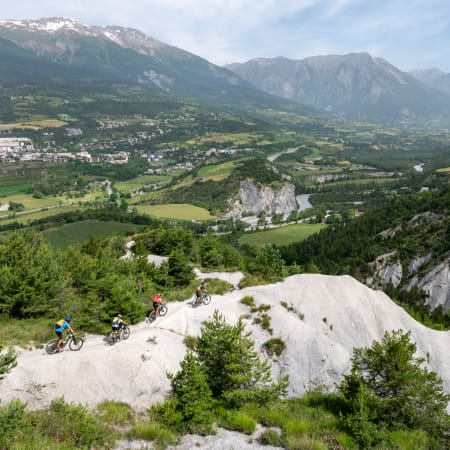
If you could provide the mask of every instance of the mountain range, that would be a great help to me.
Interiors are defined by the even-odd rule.
[[[69,18],[55,18],[32,20],[0,20],[0,56],[2,63],[0,70],[0,78],[3,82],[43,84],[71,84],[91,89],[95,86],[99,86],[103,89],[114,84],[125,84],[138,86],[155,95],[186,97],[193,97],[222,104],[245,103],[254,103],[271,107],[278,104],[287,104],[286,100],[269,95],[255,88],[248,82],[227,69],[215,65],[198,56],[154,39],[135,29],[118,27],[99,27],[83,25]]]
[[[242,64],[233,64],[226,66],[256,87],[266,92],[350,118],[398,124],[425,118],[429,119],[448,115],[450,110],[449,82],[445,83],[445,74],[433,77],[429,72],[404,73],[382,58],[375,58],[365,52],[345,55],[314,56],[300,60],[292,60],[280,57],[271,59],[260,58],[251,60]]]
[[[244,105],[261,108],[301,109],[311,114],[318,110],[353,119],[373,121],[391,125],[407,125],[429,121],[444,121],[450,117],[450,75],[438,70],[403,72],[382,58],[375,58],[366,53],[309,57],[302,60],[291,60],[286,58],[254,59],[242,64],[234,63],[222,68],[189,52],[161,42],[135,29],[112,26],[101,27],[84,25],[70,19],[57,17],[37,20],[0,20],[0,81],[4,83],[70,84],[88,87],[121,84],[137,85],[155,95],[195,98],[221,105]]]

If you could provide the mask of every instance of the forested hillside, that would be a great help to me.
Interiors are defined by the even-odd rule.
[[[448,187],[439,190],[408,195],[391,199],[353,222],[340,226],[329,227],[301,242],[288,245],[279,249],[287,264],[299,264],[305,267],[314,267],[322,273],[333,274],[350,274],[363,281],[371,275],[372,263],[377,257],[394,252],[403,267],[407,267],[415,260],[427,256],[427,262],[420,269],[422,274],[434,266],[447,260],[450,250],[450,189]],[[385,286],[390,294],[406,303],[417,307],[422,311],[426,295],[410,287],[405,291],[408,280],[408,273],[404,273],[401,282],[395,287],[391,285]],[[450,316],[449,312],[442,318],[442,309],[435,312],[435,316],[447,326],[450,326]]]

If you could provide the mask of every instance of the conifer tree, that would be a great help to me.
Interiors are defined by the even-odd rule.
[[[212,418],[211,405],[212,399],[211,392],[207,383],[205,374],[199,364],[198,360],[192,352],[188,352],[181,364],[181,369],[176,375],[168,374],[176,401],[176,409],[180,412],[182,419],[187,425],[190,432],[198,432],[200,427],[203,430],[212,426]]]
[[[354,416],[359,414],[362,392],[364,395],[365,413],[373,423],[392,430],[402,425],[412,429],[421,429],[433,436],[441,438],[450,430],[449,417],[446,413],[446,407],[450,397],[445,394],[442,381],[435,372],[430,371],[422,366],[424,359],[414,357],[416,350],[416,344],[410,341],[410,333],[399,330],[385,333],[382,342],[374,341],[371,348],[358,348],[354,350],[351,373],[345,376],[340,389],[348,400]]]
[[[223,316],[216,310],[213,315],[212,319],[204,323],[196,347],[199,362],[206,375],[207,381],[212,393],[213,397],[223,400],[231,406],[236,406],[250,400],[263,402],[280,396],[285,393],[288,383],[287,376],[276,383],[272,380],[269,364],[261,359],[254,349],[254,344],[250,336],[250,332],[246,332],[241,318],[235,325],[228,325]]]

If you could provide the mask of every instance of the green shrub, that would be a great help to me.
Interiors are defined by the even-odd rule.
[[[430,444],[429,439],[427,435],[424,431],[420,430],[397,430],[389,433],[390,447],[394,449],[405,450],[412,450],[429,448],[433,448]]]
[[[286,347],[286,346],[284,342],[281,338],[272,338],[264,343],[263,346],[269,356],[271,356],[275,355],[278,357],[282,354]]]
[[[271,283],[271,281],[267,280],[263,277],[256,275],[249,275],[251,274],[247,275],[240,281],[239,286],[241,289],[247,287],[254,286],[263,285]]]
[[[50,406],[47,410],[39,411],[36,416],[37,427],[42,433],[51,437],[59,442],[66,442],[71,443],[77,447],[93,448],[105,446],[114,443],[116,437],[114,431],[99,422],[95,419],[84,406],[66,403],[62,397],[51,402]]]
[[[126,403],[121,402],[109,401],[105,401],[97,406],[97,416],[100,420],[109,424],[116,425],[124,425],[130,422],[132,418],[132,411],[130,405]]]
[[[26,410],[25,412],[26,405],[18,400],[15,400],[0,409],[0,448],[8,448],[9,444],[17,438],[20,440],[23,436],[27,434],[26,423]]]
[[[154,421],[160,423],[171,429],[182,432],[186,431],[185,430],[185,426],[183,422],[183,417],[182,412],[178,410],[177,405],[176,399],[172,397],[168,397],[163,403],[157,403],[152,405],[149,412],[150,418]]]
[[[215,294],[222,295],[232,290],[234,286],[230,283],[226,281],[215,278],[205,278],[207,289],[210,294]]]
[[[198,340],[198,337],[194,336],[190,336],[188,335],[184,337],[183,342],[186,345],[187,349],[192,351],[194,350]]]
[[[263,445],[269,445],[277,447],[286,447],[287,443],[285,438],[278,432],[276,430],[272,430],[268,429],[270,430],[265,430],[258,438],[258,442]]]

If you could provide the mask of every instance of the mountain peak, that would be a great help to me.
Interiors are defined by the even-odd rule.
[[[75,29],[86,28],[88,27],[77,22],[72,19],[64,17],[50,17],[52,18],[37,19],[15,20],[0,20],[0,25],[12,29],[21,29],[19,28],[29,29],[32,31],[36,31],[53,33],[58,31],[63,28],[68,29]]]

